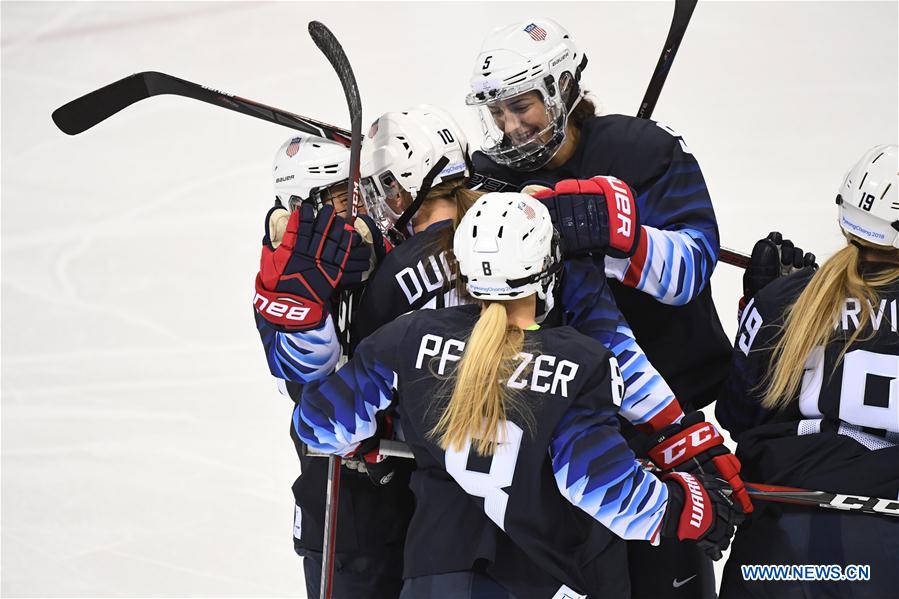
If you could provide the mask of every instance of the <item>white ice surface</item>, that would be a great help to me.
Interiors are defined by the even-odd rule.
[[[6,596],[296,596],[304,593],[300,564],[292,550],[292,481],[298,469],[288,433],[290,407],[269,378],[249,308],[262,221],[271,198],[270,160],[289,130],[179,97],[160,97],[140,103],[79,136],[66,137],[50,121],[51,110],[84,93],[137,71],[158,70],[334,123],[347,123],[345,102],[334,73],[306,34],[306,21],[318,18],[333,28],[351,58],[361,90],[367,123],[384,111],[422,102],[442,104],[462,119],[476,145],[479,127],[462,102],[481,38],[493,27],[532,15],[549,15],[564,23],[591,59],[584,80],[607,112],[634,113],[666,35],[672,3],[526,4],[52,3],[2,2],[2,385],[2,594]],[[840,246],[832,200],[843,172],[868,146],[897,141],[897,3],[744,3],[700,2],[654,116],[683,133],[707,176],[725,245],[746,250],[769,230],[778,229],[823,258]],[[725,328],[732,334],[740,272],[723,264],[714,275],[715,296]]]

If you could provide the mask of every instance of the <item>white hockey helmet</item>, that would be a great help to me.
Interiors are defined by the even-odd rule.
[[[388,112],[374,122],[368,135],[363,142],[360,167],[362,194],[368,213],[383,230],[404,229],[432,187],[450,179],[470,177],[468,142],[461,128],[447,112],[435,106],[420,105],[401,112]],[[404,198],[401,189],[409,194]]]
[[[554,156],[564,141],[568,116],[583,95],[579,85],[580,76],[587,63],[586,55],[581,54],[565,29],[552,19],[542,18],[524,21],[495,29],[484,41],[471,78],[471,91],[466,98],[466,104],[477,107],[485,137],[483,151],[495,162],[519,170],[529,171],[539,169]],[[543,112],[537,113],[542,123],[523,122],[521,103],[534,95],[530,92],[539,92]]]
[[[548,210],[541,202],[526,194],[503,192],[492,192],[484,195],[467,211],[455,232],[453,252],[459,266],[459,270],[469,292],[474,298],[485,300],[512,300],[538,293],[539,299],[545,299],[546,292],[562,264],[558,236],[552,224]]]
[[[349,172],[350,150],[340,143],[304,133],[298,133],[285,141],[277,151],[273,165],[273,174],[275,194],[284,206],[293,209],[301,202],[312,199],[318,209],[326,199],[330,189],[341,184],[346,186]]]
[[[899,197],[897,175],[899,168],[899,145],[878,145],[867,151],[845,176],[837,197],[839,207],[839,223],[843,230],[848,233],[873,244],[899,248]]]

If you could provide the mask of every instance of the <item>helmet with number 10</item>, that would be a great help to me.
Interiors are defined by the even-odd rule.
[[[565,139],[568,116],[583,96],[579,85],[580,75],[588,60],[578,49],[565,29],[551,19],[534,19],[495,29],[484,41],[471,80],[471,91],[466,98],[466,103],[477,108],[485,136],[483,151],[495,162],[518,170],[529,171],[539,169],[553,158]]]
[[[461,129],[449,113],[435,106],[422,105],[400,112],[388,112],[375,121],[363,143],[360,168],[362,195],[369,214],[384,231],[391,229],[404,214],[407,225],[430,189],[441,183],[456,178],[463,179],[470,176],[468,142]]]
[[[899,248],[899,196],[897,176],[899,169],[899,145],[880,145],[869,149],[845,176],[836,200],[840,206],[839,223],[845,232],[875,245],[888,246]]]

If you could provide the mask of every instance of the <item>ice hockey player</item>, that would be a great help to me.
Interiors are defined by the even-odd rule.
[[[711,476],[669,472],[660,480],[640,467],[618,430],[616,413],[624,389],[615,358],[600,344],[568,327],[543,329],[536,323],[537,297],[545,294],[561,267],[555,232],[546,209],[539,201],[521,193],[487,193],[466,213],[455,233],[454,251],[466,289],[479,304],[410,313],[374,332],[357,347],[353,359],[329,378],[308,384],[294,413],[294,425],[302,441],[320,450],[350,455],[377,431],[378,414],[395,406],[418,467],[411,478],[417,506],[407,537],[404,597],[458,597],[557,596],[559,590],[596,597],[620,597],[628,594],[628,579],[620,575],[626,559],[620,538],[654,541],[660,536],[696,540],[700,546],[723,548],[742,514],[723,491],[727,484]],[[541,570],[524,572],[499,571],[481,559],[484,553],[500,552],[508,540]]]
[[[360,339],[409,310],[450,306],[460,302],[455,284],[455,271],[448,256],[454,225],[479,195],[468,190],[467,143],[461,131],[449,115],[433,107],[421,107],[384,115],[377,120],[363,146],[362,187],[369,213],[385,228],[402,231],[397,236],[408,238],[382,261],[370,279],[353,320],[353,339]],[[621,355],[623,377],[629,382],[620,413],[637,426],[660,427],[677,421],[683,416],[671,391],[646,358],[617,309],[603,274],[591,260],[567,260],[562,279],[547,296],[545,303],[558,309],[541,308],[541,314],[548,311],[547,322],[571,324]],[[630,190],[620,181],[609,179],[575,182],[584,191],[545,195],[541,201],[558,213],[588,201],[605,203],[616,201],[615,196],[623,193],[630,202]],[[595,243],[608,233],[608,226],[599,227],[584,237],[583,243]],[[389,474],[389,464],[378,464],[380,474]],[[708,450],[720,443],[720,436],[709,444]],[[690,457],[707,452],[696,450]]]
[[[457,223],[473,200],[467,189],[467,144],[461,131],[449,115],[430,106],[430,111],[441,115],[442,121],[422,122],[416,110],[388,114],[376,121],[363,149],[363,193],[369,213],[385,227],[391,227],[400,236],[415,233],[387,257],[368,283],[354,323],[359,328],[353,337],[359,339],[411,309],[453,306],[461,300],[452,283],[455,277],[449,254],[453,221]],[[548,325],[568,324],[599,341],[620,359],[622,374],[628,383],[620,412],[627,422],[652,435],[648,455],[662,468],[714,473],[731,483],[745,511],[751,510],[736,460],[724,446],[722,436],[698,414],[681,422],[682,412],[670,388],[645,355],[617,307],[603,273],[591,259],[566,259],[560,282],[541,302],[540,314]],[[598,177],[587,181],[565,181],[554,191],[537,194],[564,229],[572,209],[594,207],[593,214],[610,206],[634,203],[629,187],[616,178]],[[637,236],[616,235],[607,224],[596,219],[578,231],[569,231],[567,251],[572,255],[585,248],[629,257],[637,246]],[[423,190],[436,172],[453,196],[453,202],[432,192],[422,204]],[[713,574],[709,571],[707,580],[714,591]],[[617,247],[609,247],[609,238],[614,239]],[[454,139],[462,142],[457,151]],[[679,451],[665,451],[674,446]]]
[[[683,139],[669,127],[652,121],[621,115],[596,116],[596,108],[579,83],[587,61],[564,28],[551,19],[532,19],[496,29],[487,37],[476,60],[466,103],[477,109],[486,139],[483,150],[473,154],[473,165],[485,188],[498,188],[504,181],[517,188],[534,183],[551,187],[567,179],[583,179],[609,174],[626,182],[634,190],[639,244],[633,257],[615,256],[613,243],[595,258],[610,280],[615,300],[648,358],[668,382],[687,413],[714,402],[726,376],[730,349],[712,300],[709,280],[717,261],[719,242],[716,220],[702,173]],[[643,544],[631,544],[631,568],[634,597],[712,597],[715,591],[712,564],[699,553],[677,545],[649,548]],[[646,441],[634,437],[633,431],[624,431],[635,447],[657,447],[651,454],[663,469],[674,465],[664,460],[666,447],[690,438],[691,432],[714,429],[697,413]],[[718,471],[723,478],[734,480],[740,466],[718,444],[700,460],[688,459],[676,467]],[[592,215],[583,210],[557,222],[564,245],[575,245],[584,223],[597,220],[617,223],[621,208]],[[738,486],[733,490],[746,511],[752,510],[746,490]],[[689,350],[682,346],[683,339],[691,339]],[[645,576],[650,564],[655,576]]]
[[[816,271],[807,267],[765,285],[745,306],[733,351],[733,370],[716,405],[716,417],[738,442],[737,451],[747,477],[759,482],[849,494],[896,499],[899,495],[899,327],[896,308],[899,297],[899,146],[882,144],[867,151],[845,176],[837,196],[839,224],[848,242]],[[899,591],[896,557],[899,553],[899,519],[842,511],[757,503],[758,509],[738,532],[725,571],[720,597],[895,597]],[[740,566],[761,564],[870,565],[870,581],[745,580]]]
[[[287,140],[276,152],[274,170],[276,205],[267,213],[260,274],[256,280],[255,316],[271,372],[278,380],[281,391],[297,401],[303,383],[332,371],[341,354],[335,335],[332,301],[336,284],[358,281],[369,266],[369,249],[359,246],[358,236],[348,231],[339,215],[345,212],[350,151],[338,142],[301,134]],[[338,509],[342,524],[337,528],[334,598],[373,597],[395,598],[402,587],[402,551],[405,527],[412,509],[406,484],[374,487],[364,472],[344,468]],[[292,487],[296,506],[293,530],[295,551],[303,557],[307,597],[319,595],[327,476],[327,460],[309,457],[293,434],[300,459],[302,472]],[[316,249],[323,238],[328,241],[318,249],[320,266],[316,266]]]

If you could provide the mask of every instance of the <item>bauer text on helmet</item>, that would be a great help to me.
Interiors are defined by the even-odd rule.
[[[485,40],[476,62],[466,103],[477,108],[485,138],[483,151],[495,162],[520,170],[536,170],[552,159],[564,141],[568,116],[582,96],[579,84],[580,74],[587,62],[586,56],[580,53],[565,29],[551,19],[534,19],[495,29]]]
[[[383,230],[390,229],[419,196],[438,184],[457,177],[461,179],[470,175],[468,164],[468,143],[460,127],[446,111],[433,106],[421,105],[402,112],[388,112],[374,122],[363,144],[361,160],[361,180],[363,197],[369,213]]]
[[[283,143],[275,155],[273,166],[273,175],[275,194],[284,206],[292,210],[302,201],[312,201],[318,209],[325,203],[333,203],[337,212],[342,212],[345,208],[350,155],[349,149],[342,144],[319,137],[301,133],[294,135]]]
[[[455,233],[453,250],[462,277],[470,294],[477,299],[490,300],[509,300],[521,298],[536,293],[542,300],[561,264],[561,259],[557,234],[552,224],[548,210],[540,201],[521,193],[492,192],[484,195],[467,211]]]
[[[899,196],[897,176],[899,169],[899,145],[878,145],[867,151],[845,176],[837,196],[839,207],[839,224],[845,232],[873,244],[899,248]]]

